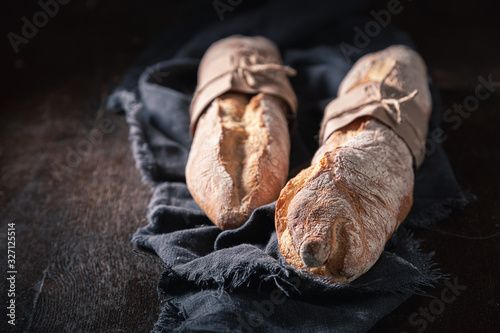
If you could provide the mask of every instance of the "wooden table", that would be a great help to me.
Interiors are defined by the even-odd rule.
[[[2,59],[6,75],[1,95],[0,154],[0,202],[2,270],[6,272],[7,236],[9,224],[15,224],[16,327],[8,326],[4,308],[0,325],[2,331],[63,332],[144,332],[150,330],[160,311],[156,283],[162,268],[159,258],[133,252],[130,240],[134,230],[146,224],[146,208],[150,195],[149,187],[142,184],[130,152],[127,139],[128,129],[122,116],[107,116],[103,110],[106,97],[130,63],[157,32],[167,28],[176,15],[179,6],[154,0],[147,16],[140,1],[117,1],[89,1],[60,5],[59,12],[14,54],[4,38],[7,57]],[[432,297],[413,296],[375,326],[371,332],[500,332],[500,235],[500,151],[496,134],[500,118],[500,87],[481,103],[477,110],[461,117],[461,122],[444,123],[446,138],[444,145],[461,185],[478,196],[478,200],[432,229],[416,230],[416,237],[424,239],[423,247],[426,252],[436,251],[435,260],[452,281],[464,286],[452,301],[444,281],[434,289],[425,289]],[[444,108],[448,109],[474,95],[479,76],[500,81],[500,41],[493,2],[484,1],[471,9],[465,1],[436,5],[431,2],[407,3],[404,10],[389,23],[409,30],[429,66],[430,72],[442,94]],[[36,3],[30,4],[13,4],[6,22],[7,32],[21,30],[23,16],[30,17],[40,9]],[[1,280],[2,304],[6,304],[9,282],[5,278]],[[384,8],[385,2],[375,1],[368,10]]]

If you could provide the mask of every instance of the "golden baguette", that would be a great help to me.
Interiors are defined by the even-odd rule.
[[[278,198],[275,219],[280,251],[289,263],[297,269],[331,278],[331,282],[346,282],[354,280],[372,267],[380,256],[386,243],[408,214],[413,202],[414,172],[414,157],[407,143],[393,129],[373,117],[364,115],[332,133],[317,151],[310,166],[288,182]],[[355,64],[340,86],[338,96],[343,96],[359,85],[383,81],[387,87],[406,91],[419,90],[413,101],[422,111],[425,125],[430,113],[430,96],[427,85],[425,64],[417,53],[403,46],[396,46],[363,57]],[[422,138],[416,145],[423,148],[425,144]],[[405,108],[400,106],[404,117]]]
[[[275,201],[287,180],[290,145],[288,125],[284,110],[288,106],[279,98],[263,93],[253,96],[240,93],[227,93],[213,101],[207,110],[199,119],[188,160],[186,171],[186,178],[188,187],[195,200],[211,220],[222,230],[240,227],[257,207]]]

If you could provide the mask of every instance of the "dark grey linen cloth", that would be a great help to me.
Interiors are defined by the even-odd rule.
[[[374,20],[357,15],[366,1],[314,1],[269,1],[229,12],[223,22],[219,22],[215,13],[210,17],[202,7],[192,11],[187,21],[180,21],[147,48],[125,76],[123,81],[109,97],[108,108],[125,110],[130,128],[130,138],[133,155],[144,180],[152,185],[153,193],[148,209],[149,224],[137,231],[131,241],[139,248],[154,252],[163,260],[165,269],[159,280],[158,291],[162,300],[162,310],[153,332],[365,332],[414,293],[422,292],[422,287],[433,285],[442,276],[431,260],[432,254],[422,253],[416,240],[411,235],[411,228],[430,226],[466,204],[473,196],[461,191],[444,151],[429,138],[430,151],[417,173],[413,207],[406,220],[390,240],[377,263],[364,275],[349,284],[330,284],[326,281],[299,273],[289,266],[279,252],[274,223],[275,202],[258,208],[244,225],[237,229],[223,232],[213,225],[192,198],[186,186],[184,171],[191,143],[189,135],[189,106],[196,83],[196,74],[199,61],[210,44],[231,34],[262,35],[277,43],[286,65],[296,68],[298,75],[290,80],[299,100],[297,128],[292,137],[290,164],[290,178],[308,165],[317,147],[317,135],[324,107],[336,94],[339,84],[356,59],[365,54],[396,44],[413,46],[406,33],[385,26],[360,51],[346,56],[339,44],[343,42],[353,45],[353,27],[364,29],[366,23]],[[430,82],[434,106],[429,125],[430,133],[440,125],[441,113],[438,95]]]

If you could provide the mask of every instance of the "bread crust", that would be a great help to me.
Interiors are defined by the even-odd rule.
[[[253,96],[240,93],[227,93],[213,101],[207,110],[199,119],[186,168],[186,179],[188,187],[195,200],[211,220],[222,230],[237,228],[242,225],[256,208],[276,200],[287,179],[290,142],[286,117],[287,105],[284,101],[277,97],[263,93]]]

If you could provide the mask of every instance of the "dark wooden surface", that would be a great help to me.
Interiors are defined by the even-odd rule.
[[[145,332],[152,328],[159,311],[156,283],[162,264],[156,258],[134,253],[130,241],[133,232],[145,223],[146,206],[150,195],[149,187],[142,184],[129,150],[126,125],[122,116],[107,117],[103,111],[104,98],[146,43],[158,32],[168,27],[177,14],[178,5],[154,1],[146,16],[140,1],[83,1],[61,6],[59,12],[15,56],[4,38],[2,52],[3,86],[1,90],[0,161],[1,271],[6,271],[7,223],[16,223],[16,328],[12,330],[5,316],[7,281],[1,278],[2,302],[1,331],[63,332]],[[414,235],[424,240],[423,250],[436,252],[435,259],[442,271],[467,288],[423,324],[421,315],[414,317],[418,324],[411,322],[412,315],[435,305],[430,297],[413,296],[375,326],[371,332],[500,332],[500,235],[500,151],[496,137],[500,120],[500,87],[459,125],[443,124],[448,139],[443,143],[462,186],[478,196],[478,200],[432,229],[417,230]],[[410,31],[441,93],[445,110],[461,103],[468,95],[474,95],[479,75],[500,81],[500,32],[494,1],[462,2],[402,2],[404,10],[392,19],[391,24]],[[3,21],[7,32],[20,30],[20,18],[38,11],[37,5],[20,2],[10,8],[10,14]],[[446,286],[442,280],[436,288],[427,290],[430,295],[441,299]],[[87,133],[99,131],[103,137],[87,145]],[[83,152],[80,159],[67,160],[69,151]],[[384,8],[385,1],[375,1],[370,8]],[[106,133],[98,129],[107,121],[110,128]]]

